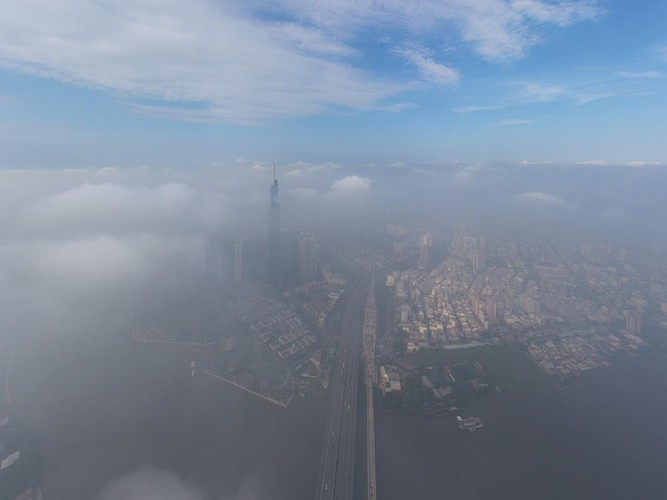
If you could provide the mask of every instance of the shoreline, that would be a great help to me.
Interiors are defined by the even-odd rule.
[[[286,402],[278,400],[267,395],[262,394],[252,390],[242,385],[223,377],[208,370],[204,372],[211,376],[241,389],[254,395],[286,409],[293,399],[294,395],[292,394]]]

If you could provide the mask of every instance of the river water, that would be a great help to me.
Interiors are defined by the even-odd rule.
[[[452,420],[379,415],[377,421],[378,499],[393,500],[412,498],[429,499],[656,499],[667,498],[667,356],[652,354],[625,361],[612,368],[599,370],[575,381],[562,390],[533,394],[496,393],[478,403],[472,411],[484,419],[484,428],[474,433],[460,431]]]
[[[43,483],[44,500],[93,500],[113,481],[134,482],[134,491],[163,486],[167,474],[169,483],[191,492],[187,499],[202,499],[310,499],[315,490],[326,407],[323,401],[309,401],[298,398],[286,409],[203,374],[190,378],[190,362],[197,354],[184,350],[129,342],[98,339],[94,341],[44,341],[18,352],[12,378],[12,393],[15,411],[37,436],[43,451],[46,472]],[[151,497],[137,496],[136,500],[155,500]],[[185,498],[175,495],[174,500]]]
[[[93,500],[115,480],[151,481],[158,470],[193,492],[191,498],[201,500],[311,500],[316,484],[326,411],[325,401],[296,399],[286,410],[205,375],[190,378],[189,365],[196,353],[117,340],[41,341],[17,353],[12,374],[12,397],[15,411],[36,434],[44,454],[46,471],[43,486],[45,500]],[[460,431],[453,420],[376,414],[378,498],[382,500],[429,499],[667,499],[667,356],[652,353],[588,375],[568,385],[564,390],[539,393],[495,393],[476,403],[471,412],[484,419],[484,428],[474,434]]]

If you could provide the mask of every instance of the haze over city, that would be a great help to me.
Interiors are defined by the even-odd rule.
[[[0,481],[0,499],[201,500],[326,499],[663,498],[667,493],[664,469],[667,300],[667,125],[667,4],[605,0],[243,1],[238,0],[7,1],[0,10]]]

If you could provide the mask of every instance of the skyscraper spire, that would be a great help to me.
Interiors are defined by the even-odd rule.
[[[275,164],[272,165],[272,173],[273,181],[270,188],[270,201],[269,216],[268,239],[268,266],[270,282],[275,285],[280,282],[282,275],[282,240],[280,214],[279,189],[278,181],[276,177]]]

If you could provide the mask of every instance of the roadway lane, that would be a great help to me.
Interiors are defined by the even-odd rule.
[[[329,325],[333,329],[339,328],[340,336],[338,357],[334,370],[330,398],[330,404],[317,488],[316,497],[322,500],[351,499],[353,490],[353,478],[355,451],[356,423],[356,410],[359,366],[361,345],[361,313],[367,291],[366,280],[360,279],[351,287],[349,295],[343,297],[344,302],[340,312],[339,324],[333,323]]]

